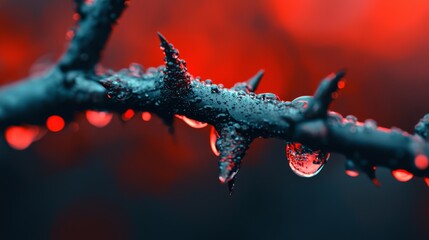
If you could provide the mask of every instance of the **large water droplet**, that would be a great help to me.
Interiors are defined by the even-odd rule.
[[[201,122],[188,118],[185,116],[179,115],[175,115],[175,117],[180,119],[182,120],[191,127],[196,128],[203,128],[207,126],[207,123]]]
[[[413,174],[403,169],[396,169],[391,172],[393,177],[397,180],[401,182],[406,182],[412,179],[413,178]]]
[[[312,177],[318,174],[323,167],[326,163],[331,153],[324,152],[320,150],[313,150],[307,147],[306,147],[299,143],[288,143],[286,146],[286,155],[289,162],[289,165],[295,174],[302,177]]]
[[[213,153],[217,156],[221,155],[220,154],[216,146],[217,139],[219,138],[219,134],[218,133],[214,127],[211,128],[210,137],[210,145]]]

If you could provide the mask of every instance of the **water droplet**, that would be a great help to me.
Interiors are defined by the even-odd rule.
[[[151,120],[151,113],[147,112],[143,112],[141,116],[143,121],[146,121],[147,122]]]
[[[289,165],[295,174],[302,177],[312,177],[318,174],[323,167],[326,163],[331,153],[327,153],[320,150],[313,150],[307,147],[306,147],[299,143],[287,143],[286,148],[286,155],[289,162]]]
[[[203,128],[207,126],[207,123],[202,122],[198,121],[188,118],[185,116],[179,115],[175,115],[176,118],[178,118],[182,120],[191,127],[196,128]]]
[[[49,130],[53,132],[57,132],[61,131],[64,127],[65,126],[65,122],[63,118],[57,115],[53,115],[49,117],[46,122],[46,126],[48,129]]]
[[[29,147],[34,140],[36,140],[36,139],[39,134],[40,130],[38,127],[32,126],[9,126],[5,131],[5,138],[10,147],[11,147],[18,150],[23,150]]]
[[[213,127],[211,128],[210,137],[210,145],[213,153],[217,156],[221,155],[220,154],[216,146],[216,143],[219,137],[219,135],[215,128]]]
[[[130,64],[129,69],[131,75],[137,77],[142,77],[144,73],[144,69],[143,68],[140,64],[135,63],[131,63],[133,64]]]
[[[424,170],[428,168],[429,166],[429,160],[427,156],[423,154],[419,154],[415,157],[414,162],[415,166],[420,170]]]
[[[413,178],[413,174],[403,169],[396,169],[391,172],[393,177],[397,180],[401,182],[406,182],[412,179]]]
[[[377,124],[374,120],[370,119],[366,119],[368,120],[365,120],[364,125],[365,129],[375,129],[377,128]]]
[[[98,111],[87,110],[86,113],[86,117],[89,123],[92,124],[92,125],[100,128],[105,126],[109,124],[113,116],[113,114],[108,112]]]
[[[356,117],[352,115],[347,115],[345,119],[347,123],[351,123],[355,124],[357,122],[357,118]]]

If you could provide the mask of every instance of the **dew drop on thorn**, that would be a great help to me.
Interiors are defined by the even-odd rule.
[[[51,115],[46,121],[46,125],[47,129],[51,131],[52,132],[57,132],[61,131],[64,127],[65,126],[65,122],[63,118],[57,115]]]
[[[23,150],[27,148],[28,148],[38,135],[39,133],[39,128],[34,126],[9,126],[5,131],[5,138],[10,147],[11,147],[18,150]]]
[[[213,153],[217,156],[221,155],[220,154],[216,146],[217,138],[218,140],[219,135],[214,127],[211,128],[210,137],[210,145]]]
[[[397,180],[401,182],[406,182],[412,179],[413,178],[413,174],[403,169],[395,169],[397,170],[392,170],[392,176]]]
[[[147,122],[151,120],[151,113],[147,112],[143,112],[141,116],[144,122],[145,121]]]
[[[313,150],[307,147],[306,147],[299,143],[287,143],[286,148],[286,156],[289,162],[289,165],[294,173],[302,177],[312,177],[318,174],[323,167],[326,163],[331,153],[324,152],[320,150]]]
[[[105,126],[109,124],[113,116],[113,114],[108,112],[98,111],[87,110],[86,113],[86,117],[89,123],[92,124],[92,125],[100,128]]]
[[[185,123],[191,127],[196,128],[203,128],[207,126],[207,123],[197,121],[186,117],[187,116],[177,115],[176,113],[175,117],[180,119],[185,122]]]

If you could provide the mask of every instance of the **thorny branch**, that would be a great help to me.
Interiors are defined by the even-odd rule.
[[[346,169],[365,172],[377,184],[374,172],[376,167],[381,166],[392,170],[401,169],[419,177],[429,177],[429,146],[427,142],[429,130],[429,114],[422,118],[416,127],[414,135],[400,130],[377,127],[373,120],[367,120],[363,123],[350,116],[344,118],[339,114],[328,110],[330,104],[337,94],[338,89],[344,87],[343,71],[330,75],[323,80],[315,93],[314,97],[303,96],[291,101],[281,101],[275,94],[269,93],[258,94],[254,93],[263,75],[262,71],[246,82],[238,83],[231,89],[192,77],[186,68],[186,62],[179,58],[179,52],[160,33],[161,48],[165,54],[165,66],[144,70],[140,65],[134,64],[117,72],[110,70],[96,73],[95,67],[99,62],[101,54],[115,23],[127,5],[126,0],[97,0],[91,1],[75,0],[78,20],[74,36],[68,48],[55,66],[47,73],[41,76],[24,79],[0,89],[0,128],[4,130],[11,125],[30,124],[43,125],[48,117],[55,114],[71,122],[76,113],[90,109],[122,113],[127,109],[138,111],[147,111],[157,114],[172,129],[173,119],[176,114],[213,125],[219,135],[216,145],[220,155],[219,166],[221,183],[228,182],[231,189],[246,151],[253,140],[258,137],[283,139],[288,142],[298,142],[308,147],[324,151],[341,153],[347,157]]]

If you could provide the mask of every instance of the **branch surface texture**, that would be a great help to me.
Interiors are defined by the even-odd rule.
[[[356,176],[361,172],[366,173],[376,185],[375,168],[380,167],[391,169],[398,180],[406,180],[414,176],[424,177],[426,183],[429,176],[429,146],[427,141],[429,136],[429,115],[424,116],[415,127],[415,134],[411,134],[398,129],[389,129],[377,126],[374,120],[359,122],[352,116],[345,117],[329,110],[330,103],[338,96],[337,91],[345,86],[343,78],[346,72],[340,71],[324,78],[313,96],[303,96],[291,101],[282,101],[273,93],[254,94],[263,75],[262,70],[248,81],[238,83],[230,89],[194,77],[187,71],[186,62],[180,58],[178,50],[159,33],[160,45],[165,55],[165,66],[144,70],[138,63],[116,72],[111,70],[95,71],[95,66],[99,63],[102,52],[114,25],[128,3],[123,0],[99,0],[91,1],[75,0],[78,19],[76,29],[68,48],[53,68],[41,76],[27,78],[3,87],[0,91],[0,127],[3,131],[12,126],[23,125],[45,125],[47,119],[53,115],[61,116],[68,122],[74,119],[75,114],[87,110],[93,110],[123,113],[129,109],[136,111],[146,111],[156,114],[172,129],[174,117],[179,116],[195,122],[207,123],[213,126],[213,145],[215,154],[219,155],[219,180],[227,185],[232,189],[243,158],[252,141],[257,138],[273,138],[282,139],[287,142],[287,155],[292,169],[299,175],[308,177],[316,174],[323,166],[329,156],[329,152],[336,152],[346,156],[346,172],[352,176]]]

